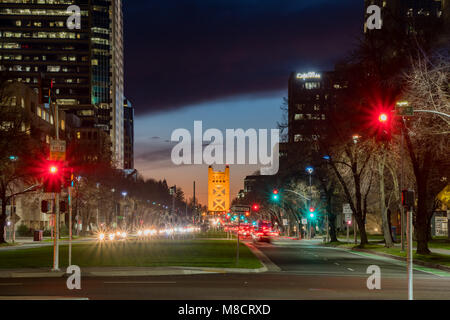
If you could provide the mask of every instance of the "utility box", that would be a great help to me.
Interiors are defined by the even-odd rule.
[[[34,241],[36,242],[40,241],[39,242],[43,240],[43,231],[41,230],[35,230],[34,233]]]

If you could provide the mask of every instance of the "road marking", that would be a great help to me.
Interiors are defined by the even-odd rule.
[[[71,297],[51,296],[0,296],[0,300],[29,300],[33,301],[52,300],[89,300],[89,298],[85,297]]]
[[[20,286],[24,284],[21,283],[0,283],[0,286]]]
[[[341,265],[339,263],[335,262],[334,264],[338,266]]]
[[[347,268],[348,270],[353,272],[354,270],[351,268]]]
[[[106,284],[176,284],[176,282],[174,281],[112,281],[108,282],[103,282]]]

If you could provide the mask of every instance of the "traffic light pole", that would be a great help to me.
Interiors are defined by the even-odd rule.
[[[237,244],[236,261],[236,266],[240,265],[239,264],[239,243],[240,245],[239,241],[240,235],[239,236],[240,228],[240,218],[241,218],[238,214],[238,222],[237,239]]]
[[[71,193],[73,185],[73,175],[71,175],[71,184],[68,189],[68,195],[69,223],[69,266],[71,266],[72,254],[72,195]]]
[[[403,123],[402,124],[401,129],[401,148],[400,152],[401,161],[401,165],[400,186],[400,191],[403,190],[404,176],[404,159],[403,155],[404,145],[404,136]],[[401,251],[405,251],[405,209],[403,205],[401,205],[401,217],[400,221],[401,225],[400,232],[401,230]],[[403,122],[404,122],[404,118],[402,116],[402,122]]]
[[[412,234],[412,217],[413,207],[411,206],[407,214],[407,244],[408,248],[407,253],[408,275],[408,300],[413,300],[413,256],[412,243],[413,239]]]
[[[59,246],[60,224],[60,208],[59,203],[60,199],[60,195],[59,193],[55,193],[55,225],[54,230],[55,228],[54,241],[54,263],[52,272],[53,271],[59,271]],[[55,102],[54,106],[55,116],[55,120],[56,140],[60,141],[59,140],[59,121],[58,106]]]

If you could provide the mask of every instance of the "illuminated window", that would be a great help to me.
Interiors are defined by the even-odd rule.
[[[319,89],[320,87],[320,83],[318,82],[306,82],[305,85],[305,89],[310,90],[315,89]]]

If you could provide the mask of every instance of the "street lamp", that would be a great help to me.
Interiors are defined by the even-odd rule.
[[[306,173],[307,171],[309,175],[309,196],[308,205],[311,209],[312,191],[312,173],[314,172],[314,168],[312,166],[308,166],[306,169]],[[309,225],[308,228],[309,238],[311,238],[311,229]]]

